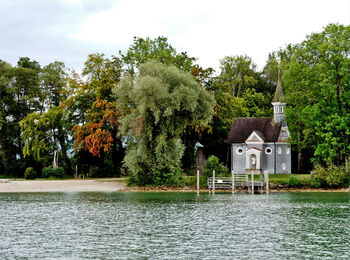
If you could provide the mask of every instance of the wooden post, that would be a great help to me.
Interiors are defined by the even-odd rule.
[[[251,171],[251,179],[252,177],[251,184],[252,182],[251,186],[252,186],[251,194],[254,194],[254,173],[255,172]]]
[[[198,169],[197,171],[197,194],[199,194],[200,184],[200,177],[199,173],[200,173]]]
[[[213,170],[212,186],[212,194],[215,194],[215,170]]]
[[[269,194],[269,175],[268,171],[264,171],[264,177],[265,185],[266,193]]]
[[[235,192],[235,183],[234,176],[234,172],[232,169],[232,181],[231,179],[232,185],[232,194],[236,193]]]

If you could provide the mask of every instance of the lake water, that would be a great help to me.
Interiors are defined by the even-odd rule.
[[[16,193],[0,194],[0,259],[255,259],[350,259],[350,214],[349,193],[273,193],[268,195],[232,194],[202,194],[198,196],[193,193]]]

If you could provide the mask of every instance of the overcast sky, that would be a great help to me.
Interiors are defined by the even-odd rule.
[[[0,58],[15,66],[19,57],[27,56],[45,65],[56,60],[63,61],[70,68],[80,71],[88,54],[97,52],[104,53],[108,56],[117,54],[119,50],[124,51],[132,44],[134,36],[154,38],[160,36],[166,36],[170,44],[179,51],[186,51],[191,56],[197,57],[200,65],[217,69],[219,65],[219,60],[226,56],[248,54],[261,69],[264,65],[269,53],[289,44],[301,42],[308,34],[321,31],[328,23],[350,24],[350,0],[247,0],[174,0],[170,1],[164,0],[0,0]]]

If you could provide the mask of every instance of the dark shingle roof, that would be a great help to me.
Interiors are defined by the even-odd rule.
[[[228,143],[244,143],[253,131],[261,132],[264,137],[264,142],[277,142],[281,126],[281,123],[274,123],[273,119],[269,118],[236,118],[233,123],[228,137]]]

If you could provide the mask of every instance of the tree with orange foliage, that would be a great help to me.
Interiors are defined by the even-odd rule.
[[[101,153],[110,151],[115,140],[116,136],[113,136],[113,132],[117,132],[119,125],[118,119],[120,115],[119,111],[115,104],[106,100],[102,100],[98,97],[96,101],[92,105],[91,109],[86,115],[87,123],[83,125],[75,125],[73,129],[74,131],[74,136],[75,140],[74,147],[75,150],[80,150],[84,149],[89,151],[92,155],[101,157]]]
[[[104,57],[104,54],[89,54],[81,75],[87,78],[86,82],[78,77],[72,79],[74,93],[71,94],[72,99],[68,102],[72,110],[72,117],[76,118],[74,129],[74,147],[78,159],[78,163],[98,166],[100,168],[106,165],[112,165],[107,169],[112,170],[113,174],[118,173],[124,154],[121,139],[117,137],[119,124],[120,113],[111,90],[120,80],[122,63],[121,60],[114,56],[110,59]],[[83,151],[87,151],[93,156],[92,160],[81,159],[80,155],[90,156]]]

